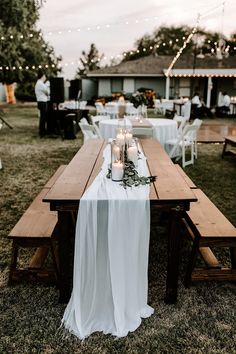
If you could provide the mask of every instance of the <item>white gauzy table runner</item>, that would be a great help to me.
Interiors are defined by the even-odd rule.
[[[114,182],[106,178],[107,170],[110,160],[110,145],[104,149],[104,161],[101,171],[81,199],[77,219],[75,245],[73,291],[62,320],[62,325],[70,332],[83,339],[92,333],[98,331],[120,337],[126,336],[128,332],[137,329],[141,323],[141,318],[150,317],[154,310],[147,305],[148,283],[148,263],[150,219],[149,185],[124,189],[119,182]],[[138,171],[139,175],[149,176],[145,157],[141,154],[139,161]]]

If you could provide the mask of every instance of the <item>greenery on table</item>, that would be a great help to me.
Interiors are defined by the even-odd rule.
[[[124,174],[122,179],[121,184],[124,188],[131,187],[137,187],[137,186],[150,184],[150,183],[155,181],[156,180],[156,176],[139,176],[134,164],[132,161],[126,161],[124,165]],[[111,170],[110,168],[108,169],[107,178],[111,178]]]
[[[0,208],[1,212],[0,229],[0,354],[7,354],[151,354],[231,354],[235,353],[236,329],[236,285],[229,282],[200,282],[188,289],[184,288],[183,281],[190,250],[189,245],[184,239],[181,255],[179,287],[179,297],[176,305],[166,305],[163,300],[165,293],[167,253],[166,228],[169,220],[157,210],[152,215],[149,262],[149,283],[148,302],[155,310],[154,315],[147,319],[143,319],[141,326],[126,337],[118,340],[111,336],[95,333],[82,343],[73,336],[64,337],[57,333],[66,304],[58,304],[58,289],[54,286],[23,282],[10,288],[7,283],[11,253],[11,242],[6,236],[27,207],[59,165],[68,163],[82,144],[82,136],[79,132],[76,140],[40,139],[37,135],[38,127],[37,108],[6,108],[6,119],[15,129],[9,129],[4,125],[0,132],[0,155],[4,169],[0,171]],[[222,145],[208,144],[199,144],[198,149],[198,158],[194,166],[187,166],[185,171],[197,185],[201,188],[232,222],[236,225],[236,200],[235,196],[236,162],[235,157],[221,158]],[[31,250],[26,249],[21,251],[20,266],[26,266]],[[229,258],[228,250],[220,249],[219,258],[227,262]],[[219,121],[213,118],[209,124]]]

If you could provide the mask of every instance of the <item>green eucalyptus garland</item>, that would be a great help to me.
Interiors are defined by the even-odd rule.
[[[127,187],[131,187],[135,186],[136,187],[140,185],[145,185],[150,184],[150,183],[155,181],[156,180],[156,176],[149,176],[147,177],[143,176],[139,176],[137,170],[136,170],[133,162],[126,160],[124,166],[124,173],[123,178],[121,182],[121,185],[126,189]],[[111,168],[109,168],[108,171],[106,178],[111,178]]]

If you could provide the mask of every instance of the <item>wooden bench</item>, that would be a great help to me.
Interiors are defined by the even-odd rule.
[[[194,192],[198,200],[196,203],[192,203],[190,210],[186,212],[185,218],[183,222],[193,240],[193,245],[187,271],[185,282],[186,286],[190,285],[191,281],[208,280],[223,280],[236,281],[236,229],[234,226],[221,212],[200,189],[195,189]],[[211,249],[211,247],[230,247],[231,263],[231,268],[222,266],[217,259]],[[206,268],[195,268],[196,261],[198,252],[200,252],[207,266]]]
[[[236,136],[227,136],[225,139],[225,140],[222,152],[222,157],[223,159],[225,155],[236,155],[236,150],[227,150],[228,145],[229,145],[235,148],[236,146]]]
[[[185,180],[191,189],[194,189],[195,194],[199,201],[191,204],[190,211],[186,212],[186,216],[182,221],[184,226],[193,242],[193,246],[185,280],[186,286],[190,285],[191,281],[204,280],[236,280],[236,229],[202,191],[198,188],[181,167],[180,165],[176,164],[176,168]],[[223,266],[218,260],[212,250],[211,246],[222,247],[230,247],[232,268],[224,268]],[[198,268],[194,270],[198,252],[206,264],[206,269]]]
[[[189,187],[189,188],[194,189],[198,187],[195,184],[185,172],[179,164],[175,164],[176,169],[177,169],[181,176],[182,176]]]
[[[22,279],[53,281],[53,282],[57,281],[59,273],[59,266],[57,254],[56,237],[57,213],[49,210],[49,204],[43,202],[43,199],[46,195],[57,179],[64,170],[66,166],[62,165],[57,170],[21,217],[8,236],[12,241],[12,252],[9,276],[9,284]],[[36,248],[35,252],[32,257],[27,268],[22,269],[17,267],[18,256],[20,247],[25,248]],[[44,263],[49,251],[51,251],[53,265],[52,269],[43,268]]]

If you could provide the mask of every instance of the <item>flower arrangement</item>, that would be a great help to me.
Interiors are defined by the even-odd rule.
[[[139,106],[146,105],[147,107],[148,103],[148,100],[145,94],[145,93],[137,91],[137,92],[132,95],[130,99],[130,102],[133,103],[134,107],[137,108]]]

